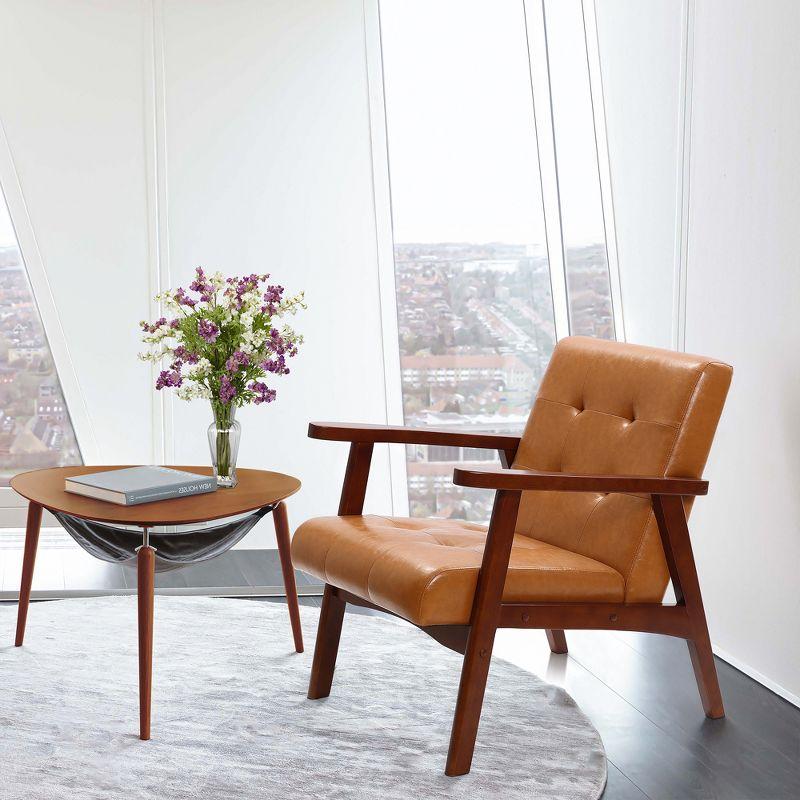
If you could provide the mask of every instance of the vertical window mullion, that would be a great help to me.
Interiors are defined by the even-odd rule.
[[[541,192],[544,211],[545,226],[556,334],[556,340],[569,335],[570,329],[565,258],[554,129],[543,0],[523,0],[529,61],[531,87],[540,171]]]
[[[593,38],[593,59],[589,55],[589,38],[587,34],[587,7],[583,0],[542,0],[543,32],[545,42],[550,104],[567,294],[570,333],[615,339],[616,325],[611,273],[612,267],[606,232],[614,226],[609,194],[601,184],[602,175],[607,174],[607,149],[602,160],[597,143],[604,132],[602,93],[598,88],[597,70],[590,69],[590,62],[596,63],[596,32]],[[605,163],[605,174],[600,163]]]
[[[613,190],[607,134],[604,97],[595,0],[582,0],[582,5],[587,61],[590,85],[598,166],[598,177],[602,202],[610,287],[616,335],[616,340],[625,341],[625,333],[623,307],[613,200]]]

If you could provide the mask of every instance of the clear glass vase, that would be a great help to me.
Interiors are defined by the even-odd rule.
[[[236,405],[232,404],[212,403],[213,421],[208,428],[208,438],[213,468],[218,487],[223,488],[232,488],[237,485],[236,466],[241,430],[239,422],[235,420]]]

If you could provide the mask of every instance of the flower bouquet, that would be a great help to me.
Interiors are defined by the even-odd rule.
[[[159,372],[155,389],[173,388],[182,400],[205,399],[210,401],[214,419],[207,432],[218,486],[232,488],[237,482],[235,470],[240,431],[235,415],[236,408],[249,403],[260,404],[275,401],[277,391],[263,382],[267,375],[289,375],[287,359],[295,356],[303,338],[289,326],[276,327],[277,319],[306,308],[303,293],[285,298],[283,286],[268,284],[269,274],[225,278],[219,272],[209,276],[199,266],[188,291],[182,288],[163,292],[154,298],[173,318],[162,317],[153,323],[141,322],[142,340],[149,348],[139,359],[169,366]]]

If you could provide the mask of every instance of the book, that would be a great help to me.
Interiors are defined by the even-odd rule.
[[[191,473],[160,466],[139,466],[70,477],[65,479],[65,491],[121,505],[133,505],[180,497],[184,497],[211,492],[217,490],[217,483],[214,477]]]

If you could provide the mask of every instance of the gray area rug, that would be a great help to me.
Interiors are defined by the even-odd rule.
[[[0,646],[0,796],[6,800],[170,800],[181,798],[232,800],[295,798],[374,800],[483,797],[516,800],[596,800],[602,793],[607,772],[601,738],[567,693],[503,661],[493,661],[472,772],[454,780],[443,775],[461,659],[409,625],[381,618],[347,615],[332,696],[324,701],[308,701],[306,695],[318,610],[302,608],[307,653],[295,655],[285,606],[232,599],[156,597],[152,741],[138,740],[136,598],[113,597],[37,603],[30,607],[25,647]],[[17,606],[0,606],[0,638],[12,643]]]

